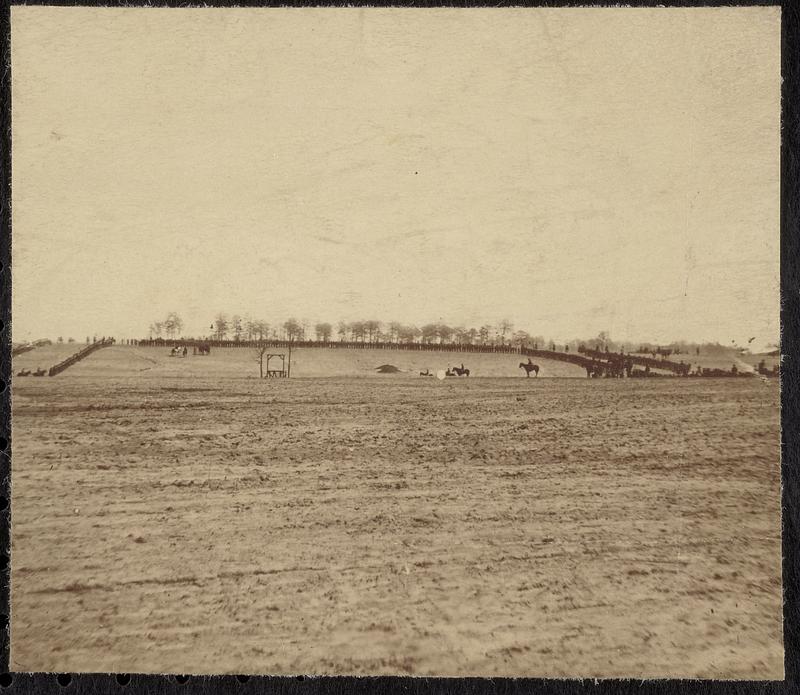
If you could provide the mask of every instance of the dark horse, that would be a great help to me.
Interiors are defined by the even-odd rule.
[[[462,363],[461,367],[453,367],[452,370],[453,375],[458,376],[464,376],[469,377],[470,373],[470,369],[465,368]]]
[[[424,372],[419,372],[419,375],[422,376],[429,376],[431,377],[435,375],[432,373],[426,368],[426,371]]]
[[[526,376],[529,377],[531,372],[534,372],[534,376],[538,376],[539,370],[539,366],[532,363],[529,359],[528,363],[521,362],[518,367],[526,370]]]

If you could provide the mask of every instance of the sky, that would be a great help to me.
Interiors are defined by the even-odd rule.
[[[12,329],[14,341],[85,335],[146,336],[150,324],[174,310],[183,317],[186,334],[204,335],[217,312],[248,314],[276,324],[292,316],[312,322],[369,319],[417,324],[494,325],[507,318],[519,329],[558,339],[587,338],[605,330],[616,340],[776,342],[779,338],[780,13],[778,8],[626,9],[243,9],[59,8],[14,6],[12,12]]]

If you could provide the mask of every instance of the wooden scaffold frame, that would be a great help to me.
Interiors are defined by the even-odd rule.
[[[288,377],[288,372],[286,368],[286,357],[285,353],[268,353],[265,355],[266,361],[265,378],[284,378]],[[280,358],[282,367],[279,369],[270,369],[270,360],[273,358]]]

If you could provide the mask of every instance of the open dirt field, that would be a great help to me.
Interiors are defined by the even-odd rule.
[[[15,670],[205,673],[300,673],[758,678],[782,678],[779,488],[779,391],[777,382],[756,380],[422,379],[410,378],[270,380],[209,377],[91,375],[91,359],[111,359],[112,347],[53,379],[17,379],[13,389],[11,669]]]

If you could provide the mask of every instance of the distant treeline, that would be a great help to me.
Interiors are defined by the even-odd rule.
[[[206,335],[182,338],[186,340],[220,341],[219,345],[262,343],[266,341],[277,346],[281,343],[299,345],[339,344],[343,347],[352,347],[356,344],[381,348],[389,346],[438,345],[445,349],[461,346],[528,348],[577,352],[580,347],[602,350],[648,353],[663,351],[673,355],[695,353],[699,347],[703,351],[726,350],[722,345],[709,343],[701,344],[678,341],[667,344],[613,341],[607,331],[589,339],[581,338],[558,342],[524,330],[514,330],[514,324],[505,318],[493,325],[485,324],[478,327],[461,325],[453,326],[440,322],[417,326],[394,321],[364,320],[336,323],[301,321],[293,317],[281,322],[271,323],[244,315],[221,313],[210,324]],[[164,320],[151,323],[149,330],[149,340],[162,339],[170,340],[182,337],[183,321],[176,312],[170,312]]]
[[[450,326],[443,323],[431,323],[421,326],[375,320],[340,322],[336,325],[326,322],[310,323],[293,318],[274,324],[244,316],[219,314],[209,327],[208,334],[203,338],[239,342],[271,340],[281,340],[299,342],[356,342],[375,345],[393,343],[447,344],[452,343],[476,345],[518,345],[538,341],[544,344],[544,337],[535,338],[524,331],[513,331],[513,324],[505,319],[496,326],[484,325],[480,327]],[[165,320],[152,323],[149,328],[149,338],[177,338],[181,333],[183,322],[176,312],[171,312]]]
[[[165,347],[184,346],[193,347],[206,346],[214,348],[256,348],[261,347],[290,348],[315,348],[326,347],[336,349],[395,349],[425,351],[438,351],[473,352],[520,354],[521,346],[492,344],[486,345],[474,345],[454,343],[424,343],[345,341],[292,340],[268,338],[251,340],[179,338],[153,338],[146,339],[122,341],[126,344],[148,347]]]

